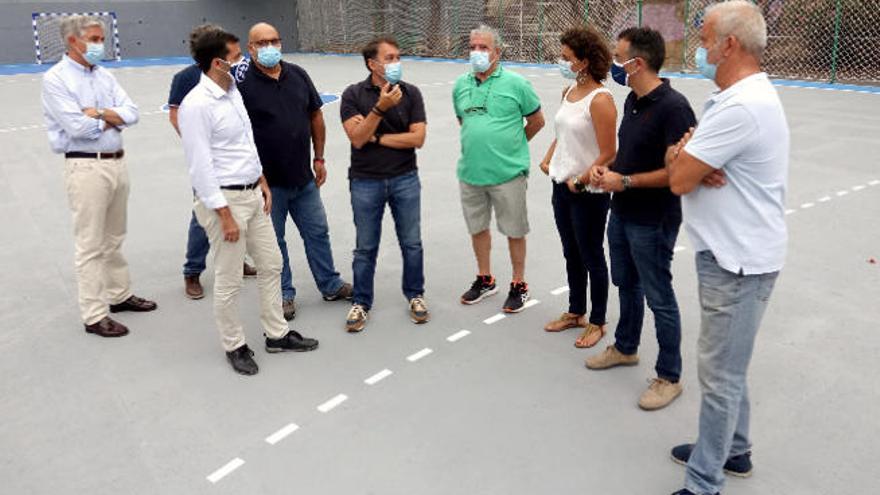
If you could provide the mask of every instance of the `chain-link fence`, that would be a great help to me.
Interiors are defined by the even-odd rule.
[[[594,26],[611,40],[626,27],[641,25],[660,30],[667,42],[666,70],[692,72],[694,53],[699,43],[699,31],[705,8],[711,0],[297,0],[298,26],[301,50],[318,52],[357,52],[369,39],[380,34],[391,34],[397,37],[405,54],[453,58],[465,56],[470,30],[482,22],[500,29],[504,42],[506,60],[549,62],[558,59],[559,35],[568,27],[585,23]],[[880,3],[876,0],[758,0],[768,24],[769,41],[764,63],[765,68],[772,76],[835,82],[880,82]]]

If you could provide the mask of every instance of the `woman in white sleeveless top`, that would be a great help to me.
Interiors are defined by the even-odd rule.
[[[601,340],[605,333],[609,281],[608,268],[604,252],[605,227],[611,195],[589,187],[589,174],[592,166],[605,166],[614,159],[616,152],[616,108],[611,94],[602,84],[610,68],[612,57],[606,42],[595,30],[578,27],[567,30],[561,37],[561,59],[558,66],[563,76],[576,82],[563,92],[562,104],[555,117],[556,137],[541,164],[541,170],[553,180],[552,204],[565,258],[569,289],[569,310],[545,326],[545,331],[556,332],[578,327],[585,328],[574,344],[578,347],[592,347]],[[588,277],[590,284],[590,315],[586,317]]]

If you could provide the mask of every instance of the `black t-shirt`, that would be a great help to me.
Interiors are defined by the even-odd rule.
[[[634,92],[629,93],[624,105],[624,113],[618,134],[618,150],[612,170],[621,174],[629,175],[657,170],[665,167],[664,159],[668,147],[678,142],[689,128],[696,125],[694,113],[685,97],[671,87],[667,79],[663,79],[663,84],[641,98],[637,98]],[[681,220],[681,200],[667,188],[636,188],[612,194],[612,211],[624,219],[641,223],[659,223],[668,216]]]
[[[268,184],[273,187],[299,187],[314,179],[311,167],[311,138],[310,115],[321,108],[322,101],[314,85],[303,68],[281,60],[281,76],[276,80],[266,75],[252,62],[239,78],[238,87],[251,121],[256,146]]]
[[[349,170],[349,178],[381,179],[394,177],[417,170],[415,149],[395,149],[374,143],[366,143],[361,149],[351,148],[351,166]],[[392,134],[409,132],[410,124],[427,122],[422,95],[416,86],[401,81],[402,98],[398,105],[388,110],[377,128],[377,134]],[[340,113],[343,122],[357,115],[367,116],[378,101],[381,88],[374,86],[369,76],[365,81],[350,85],[342,95]]]

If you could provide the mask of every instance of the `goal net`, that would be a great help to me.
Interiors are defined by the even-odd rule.
[[[115,12],[58,13],[38,12],[32,14],[32,18],[35,49],[35,59],[38,64],[55,62],[61,59],[66,50],[66,45],[60,34],[60,23],[64,18],[74,15],[85,15],[97,18],[103,22],[105,27],[104,60],[120,60],[120,54],[117,19]]]

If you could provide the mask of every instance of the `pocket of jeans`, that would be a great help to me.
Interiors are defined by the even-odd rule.
[[[775,286],[775,283],[778,276],[778,271],[773,273],[759,275],[760,281],[758,285],[757,296],[758,300],[764,303],[768,302]]]

